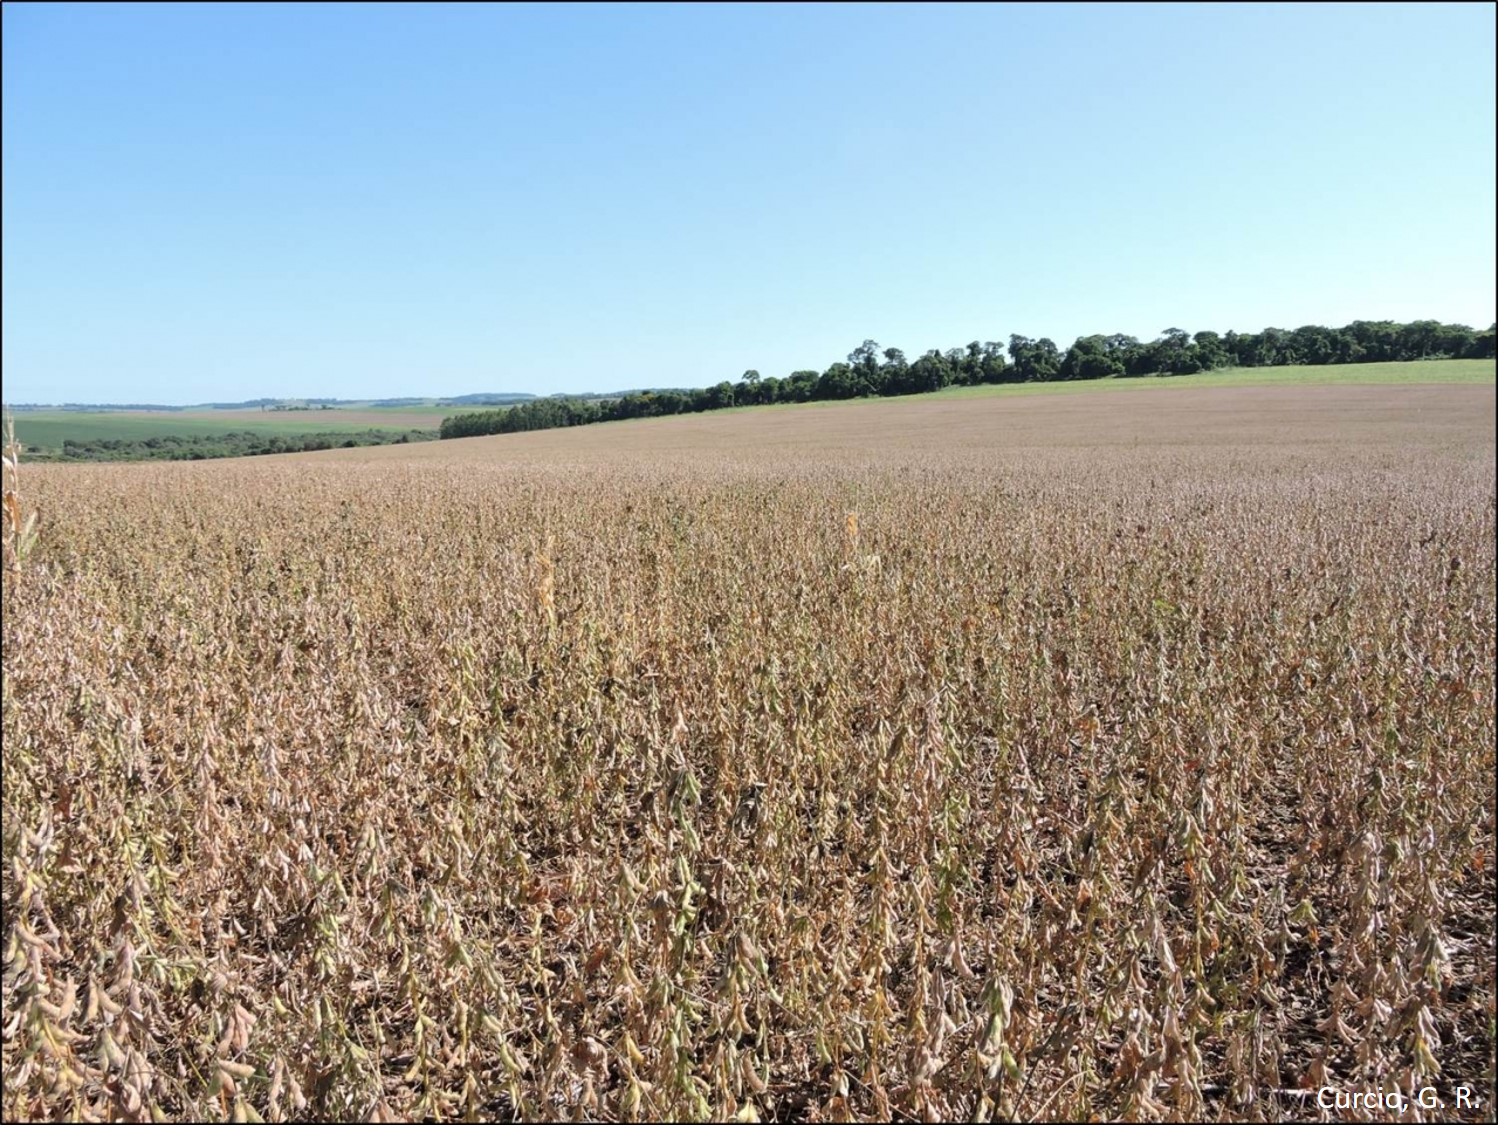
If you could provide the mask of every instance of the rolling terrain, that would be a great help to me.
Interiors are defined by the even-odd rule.
[[[1472,1086],[1464,1119],[1496,1118],[1495,389],[1490,383],[1178,386],[1142,391],[1086,382],[1077,390],[765,408],[357,450],[172,464],[21,467],[20,494],[42,510],[38,541],[4,582],[4,1118],[123,1120],[1317,1120],[1320,1087],[1399,1089],[1417,1121],[1422,1087]],[[1385,1121],[1363,1105],[1330,1116]]]
[[[60,450],[65,441],[141,440],[167,436],[210,436],[246,430],[273,437],[359,429],[386,429],[397,435],[413,429],[436,430],[447,417],[475,409],[475,405],[454,402],[427,406],[356,404],[293,407],[274,410],[191,408],[176,411],[27,409],[13,412],[18,436],[28,450],[48,452]],[[955,387],[933,393],[889,398],[887,402],[909,402],[1073,393],[1083,396],[1094,393],[1168,388],[1186,390],[1234,387],[1353,385],[1493,384],[1495,377],[1495,360],[1439,360],[1418,362],[1230,369],[1193,376],[1167,376]],[[721,415],[773,409],[761,407],[714,412]],[[800,406],[835,406],[849,403],[825,402]],[[500,396],[524,401],[528,396]]]
[[[1094,448],[1104,452],[1090,469],[1128,460],[1128,451],[1157,446],[1219,451],[1231,447],[1260,457],[1294,451],[1337,467],[1347,463],[1326,454],[1334,446],[1373,445],[1370,462],[1398,462],[1425,448],[1486,446],[1494,429],[1495,387],[1477,383],[1231,387],[1204,385],[1128,390],[1085,381],[1074,394],[1012,386],[1010,397],[938,395],[757,408],[416,444],[369,453],[329,453],[320,460],[332,462],[504,462],[544,459],[610,464],[632,457],[705,456],[714,463],[777,464],[781,458],[852,458],[888,464],[899,454],[956,456],[969,451],[988,464],[1012,463],[1022,449]]]

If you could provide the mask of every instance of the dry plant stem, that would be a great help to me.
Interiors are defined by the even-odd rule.
[[[7,415],[5,419],[3,453],[0,457],[0,464],[3,468],[3,499],[0,503],[0,558],[6,571],[18,570],[35,542],[38,510],[22,497],[20,479],[22,447],[15,434],[14,420]]]

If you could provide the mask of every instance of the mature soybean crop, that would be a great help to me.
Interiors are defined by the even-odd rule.
[[[762,431],[762,422],[833,422],[835,445],[705,446],[674,421],[347,455],[213,464],[29,469],[25,490],[44,510],[37,545],[4,582],[4,1119],[1246,1119],[1321,1118],[1312,1090],[1474,1086],[1473,1119],[1495,1116],[1495,502],[1488,390],[1437,391],[1395,418],[1358,414],[1377,393],[1356,390],[1298,407],[1328,446],[1288,429],[1210,443],[1169,434],[1170,403],[1050,407],[1032,445],[1009,446],[915,422],[912,448],[875,446],[866,407],[726,417],[719,431]],[[944,403],[988,433],[985,401]]]

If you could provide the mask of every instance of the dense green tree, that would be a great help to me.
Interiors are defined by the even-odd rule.
[[[798,402],[811,401],[819,397],[818,392],[821,377],[819,372],[812,370],[800,370],[790,373],[786,381],[791,397],[783,401]]]
[[[1067,379],[1094,379],[1120,375],[1124,374],[1122,362],[1114,357],[1108,349],[1106,337],[1099,335],[1080,337],[1067,350],[1060,365],[1060,377]]]
[[[1034,341],[1015,333],[1010,337],[1008,350],[1012,358],[1012,382],[1040,382],[1055,378],[1059,370],[1060,362],[1059,353],[1053,341],[1046,339]]]
[[[901,349],[894,347],[888,347],[883,354],[884,361],[880,370],[877,393],[890,396],[909,393],[911,389],[911,375],[907,357]]]
[[[982,345],[981,365],[983,382],[990,384],[1006,382],[1009,378],[1009,365],[1004,353],[1005,344],[1000,341],[988,341]]]
[[[938,349],[931,349],[919,357],[909,368],[907,393],[924,393],[940,390],[949,385],[951,371],[948,362]]]
[[[1194,335],[1191,352],[1198,364],[1198,370],[1204,371],[1221,369],[1231,365],[1231,359],[1224,347],[1222,340],[1215,331],[1200,331]]]
[[[1271,327],[1266,329],[1259,335],[1258,354],[1254,366],[1282,366],[1294,362],[1290,346],[1290,333],[1282,329]]]
[[[870,392],[870,388],[864,386],[861,378],[850,363],[835,362],[827,369],[816,386],[816,398],[828,400],[842,400],[856,397]]]
[[[1306,325],[1291,331],[1289,344],[1291,352],[1299,362],[1336,363],[1337,349],[1337,340],[1332,329],[1316,325]]]
[[[880,376],[879,345],[875,340],[867,339],[847,357],[848,373],[842,384],[844,388],[851,391],[852,395],[836,396],[825,396],[842,398],[874,393],[878,388]]]

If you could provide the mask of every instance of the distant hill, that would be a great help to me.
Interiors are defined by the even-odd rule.
[[[367,400],[327,398],[264,398],[235,402],[216,402],[187,405],[75,403],[49,404],[25,403],[7,404],[8,409],[18,411],[37,411],[106,412],[139,411],[164,412],[217,410],[226,411],[274,408],[290,410],[300,409],[371,407],[482,406],[505,406],[534,401],[539,397],[532,394],[515,392],[511,393],[478,393],[439,398],[409,397]]]
[[[596,401],[616,399],[644,394],[657,394],[686,391],[688,388],[631,387],[626,389],[604,393],[591,392],[583,393],[558,393],[544,397],[552,399],[573,399],[589,401]]]
[[[525,393],[478,393],[436,400],[444,405],[506,405],[534,401],[538,396]],[[374,405],[385,405],[376,402]]]
[[[153,404],[88,404],[70,403],[60,404],[6,403],[6,409],[17,411],[59,410],[77,412],[136,411],[158,411],[163,412],[180,410],[184,408],[169,405]]]

